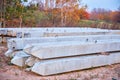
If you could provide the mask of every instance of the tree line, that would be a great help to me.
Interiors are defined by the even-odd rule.
[[[48,27],[55,26],[53,27],[62,26],[87,26],[87,25],[81,25],[81,21],[85,20],[100,21],[112,22],[116,23],[120,23],[120,8],[116,11],[112,11],[99,8],[98,9],[96,8],[94,9],[90,12],[87,11],[88,6],[86,5],[81,4],[81,0],[32,0],[31,2],[27,3],[27,6],[24,5],[25,2],[27,2],[27,0],[0,0],[0,13],[1,15],[0,22],[3,22],[2,26],[13,27],[21,27],[26,26],[33,27],[31,26],[37,27],[39,26],[44,27]],[[82,24],[84,23],[83,21]]]
[[[119,22],[120,24],[120,6],[117,11],[105,10],[107,9],[99,8],[96,9],[95,7],[92,11],[90,17],[90,19],[95,20],[103,20],[107,21],[111,22],[109,21],[115,22]]]

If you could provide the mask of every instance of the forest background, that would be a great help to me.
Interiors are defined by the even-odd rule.
[[[109,10],[102,8],[95,8],[91,11],[87,11],[87,8],[89,8],[89,6],[85,5],[82,3],[81,4],[81,0],[32,0],[26,5],[24,4],[28,1],[26,0],[0,0],[0,27],[88,27],[97,28],[114,29],[120,29],[120,7],[118,7],[118,9],[114,11]]]

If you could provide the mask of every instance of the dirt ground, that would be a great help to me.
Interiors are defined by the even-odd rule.
[[[2,46],[0,46],[0,80],[120,80],[120,64],[116,64],[102,67],[95,68],[84,70],[72,72],[61,74],[54,75],[50,76],[41,76],[31,72],[29,72],[24,69],[11,64],[10,61],[10,59],[4,56],[4,54],[7,49],[6,47]]]

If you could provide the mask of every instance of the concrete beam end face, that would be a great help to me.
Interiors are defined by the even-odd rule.
[[[25,65],[25,61],[26,61],[28,57],[14,57],[11,61],[11,63],[16,65],[20,67],[24,67]]]
[[[25,62],[28,58],[29,57],[31,56],[27,54],[22,51],[18,51],[15,55],[11,61],[11,63],[15,64],[16,65],[21,67],[25,66]]]
[[[10,49],[9,50],[5,52],[5,56],[8,57],[12,57],[12,54],[14,51]]]

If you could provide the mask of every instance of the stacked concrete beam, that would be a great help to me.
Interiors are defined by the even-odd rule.
[[[0,31],[0,35],[3,35],[11,37],[23,38],[27,37],[26,38],[30,37],[28,38],[33,37],[49,37],[53,36],[51,37],[62,36],[70,36],[71,34],[76,36],[79,35],[83,35],[84,34],[85,35],[89,33],[89,34],[109,34],[109,31],[107,30],[98,29],[94,28],[1,28]],[[5,42],[6,41],[7,43],[7,40],[5,37],[4,39],[6,39],[6,40],[2,40]],[[86,33],[87,31],[88,33]]]
[[[53,31],[55,30],[46,31],[48,30],[44,31],[32,31],[20,32],[16,34],[16,37],[22,38],[29,37],[53,37],[66,36],[74,36],[87,35],[102,35],[102,34],[106,35],[110,34],[108,35],[115,34],[119,34],[120,32],[116,31],[116,32],[107,31],[103,30],[88,30],[90,29],[87,30],[83,30],[83,31],[79,29],[77,30],[71,30],[67,29],[69,30],[57,30]]]
[[[26,46],[24,45],[36,43],[41,43],[54,42],[69,41],[74,41],[89,42],[99,40],[114,39],[120,39],[120,35],[87,35],[85,36],[68,36],[54,37],[48,37],[34,38],[18,38],[10,39],[8,42],[8,48],[10,49],[19,50],[24,48]]]
[[[29,35],[33,34],[32,32],[40,33],[38,32],[41,30],[44,36],[38,38],[18,38],[12,39],[8,41],[8,45],[9,51],[6,52],[7,56],[12,57],[11,63],[21,67],[26,66],[26,65],[31,67],[31,71],[36,73],[40,75],[49,75],[61,73],[78,70],[96,67],[101,66],[108,65],[116,63],[120,63],[120,35],[117,35],[119,31],[114,33],[114,31],[111,31],[99,29],[87,29],[79,28],[79,29],[65,28],[62,29],[58,28],[53,29],[51,28],[43,28],[38,31],[35,29],[31,29],[31,31],[29,30],[31,33],[32,34],[25,34],[29,37],[31,37]],[[108,33],[105,35],[104,31]],[[79,34],[85,34],[84,36]],[[60,37],[55,37],[55,36],[59,36]],[[28,32],[25,30],[24,30],[24,31]],[[76,35],[78,35],[80,36],[76,36]],[[52,37],[49,36],[54,36]],[[75,32],[75,36],[74,35]]]
[[[31,70],[33,70],[31,71],[41,75],[49,75],[61,73],[72,71],[84,69],[96,67],[100,66],[109,65],[117,63],[120,63],[120,52],[113,52],[108,55],[103,55],[99,54],[91,55],[78,56],[70,57],[60,58],[50,59],[44,60],[33,57],[29,57],[29,55],[21,56],[19,55],[18,57],[18,55],[14,57],[11,61],[13,64],[23,67],[21,66],[25,66],[26,64],[30,66],[33,66]]]
[[[29,50],[31,50],[26,52],[30,52],[27,54],[30,54],[41,59],[57,58],[60,57],[75,56],[80,55],[91,54],[104,52],[119,51],[120,49],[120,40],[102,41],[98,40],[97,42],[88,42],[74,41],[60,42],[56,42],[48,44],[44,43],[46,44],[42,43],[44,44],[38,44],[34,46],[34,44],[31,48],[31,45]]]
[[[95,28],[1,28],[0,31],[0,35],[5,35],[13,37],[21,38],[25,38],[38,37],[52,37],[67,36],[72,36],[87,35],[93,35],[108,34],[119,34],[120,32],[119,30],[114,31],[112,30],[107,30]],[[10,38],[3,38],[5,39],[1,41],[6,42],[8,41],[6,40]]]
[[[17,61],[21,61],[22,58],[22,62],[24,59],[23,65],[24,64],[26,63],[28,66],[32,66],[35,63],[41,60],[47,59],[51,59],[71,56],[76,56],[81,55],[92,54],[105,52],[118,51],[120,50],[120,41],[116,40],[110,40],[110,42],[104,41],[106,40],[102,40],[100,41],[96,42],[98,43],[92,42],[93,43],[89,42],[85,43],[77,41],[63,42],[57,42],[51,43],[47,44],[49,43],[37,44],[33,46],[35,47],[32,47],[30,51],[27,51],[30,53],[27,53],[31,55],[32,58],[28,59],[28,60],[27,59],[25,55],[25,58],[24,56],[20,57],[17,59],[16,57],[12,59],[12,63],[17,64],[15,65],[22,66],[20,65],[22,64]],[[19,51],[16,53],[20,53]],[[26,61],[24,60],[27,60],[28,61],[24,62]],[[34,57],[32,57],[32,56],[36,56]],[[110,47],[111,46],[113,47]]]
[[[71,32],[76,31],[82,31],[87,30],[91,31],[89,30],[94,31],[107,31],[116,32],[120,32],[120,30],[109,30],[105,29],[93,28],[78,28],[80,27],[74,28],[76,27],[67,28],[63,27],[61,28],[57,27],[59,28],[54,27],[52,28],[0,28],[0,32],[1,30],[5,30],[10,31],[8,30],[18,32],[22,31],[26,32],[27,31],[34,31],[47,32],[57,32],[55,31],[59,32],[57,31],[62,32],[68,32],[73,31]]]
[[[56,59],[50,60],[42,61],[35,63],[35,64],[32,68],[32,72],[34,72],[40,75],[44,75],[43,76],[47,75],[51,75],[61,73],[73,71],[84,69],[86,69],[96,67],[107,65],[115,64],[116,63],[120,63],[120,52],[116,53],[115,53],[108,55],[95,55],[85,56],[81,56],[69,58]]]
[[[69,28],[64,28],[66,27],[58,28],[53,27],[55,28],[53,28],[0,28],[0,32],[2,30],[9,30],[7,31],[11,30],[16,32],[25,31],[23,32],[30,31],[38,31],[47,32],[45,31],[50,32],[57,32],[55,31],[60,32],[64,32],[64,31],[68,32],[73,31],[71,32],[76,31],[81,31],[88,30],[97,31],[95,30],[99,31],[97,30],[101,31],[105,30],[103,31],[109,31],[107,30],[96,28],[71,28],[73,27]]]
[[[4,34],[4,35],[6,34],[10,35],[15,36],[20,33],[22,33],[22,37],[24,37],[24,35],[28,33],[32,35],[34,34],[32,33],[36,31],[40,33],[41,31],[41,33],[45,33],[45,37],[46,36],[50,35],[49,36],[52,35],[53,37],[53,32],[55,34],[64,35],[59,33],[71,33],[72,35],[73,32],[95,32],[93,34],[96,32],[104,33],[108,33],[108,32],[112,33],[112,32],[116,34],[119,33],[120,33],[120,31],[118,30],[113,30],[115,31],[111,30],[107,30],[95,28],[0,28],[0,34]],[[52,34],[49,35],[50,32]],[[78,34],[76,33],[73,35]]]
[[[105,30],[99,29],[85,28],[87,29],[81,28],[75,28],[77,29],[69,28],[64,28],[66,29],[62,28],[63,29],[59,28],[54,28],[56,29],[52,28],[54,29],[49,28],[51,29],[46,29],[42,30],[44,29],[40,30],[36,32],[35,31],[28,31],[27,34],[28,32],[31,36],[31,37],[33,37],[32,34],[33,36],[34,32],[37,34],[39,34],[39,31],[40,31],[40,35],[41,33],[40,37],[41,36],[46,36],[44,37],[48,36],[46,37],[56,36],[54,37],[59,36],[69,36],[76,35],[74,36],[79,35],[94,35],[92,34],[96,35],[99,34],[97,35],[102,34],[120,34],[120,30],[114,30],[116,31],[110,30]],[[43,35],[42,34],[43,33]]]
[[[114,39],[120,39],[120,35],[89,35],[87,36],[73,36],[63,37],[65,36],[61,37],[48,37],[34,38],[18,38],[10,39],[8,42],[8,50],[5,54],[6,56],[11,57],[13,57],[10,55],[13,55],[16,51],[17,50],[21,50],[25,47],[25,49],[26,52],[29,51],[30,48],[27,49],[27,46],[26,48],[25,45],[30,44],[32,44],[28,46],[29,48],[29,46],[38,45],[39,42],[40,44],[43,43],[44,43],[48,45],[50,41],[51,42],[53,43],[58,42],[69,41],[73,41],[88,42],[94,42],[98,40]],[[36,42],[37,44],[35,44]]]

